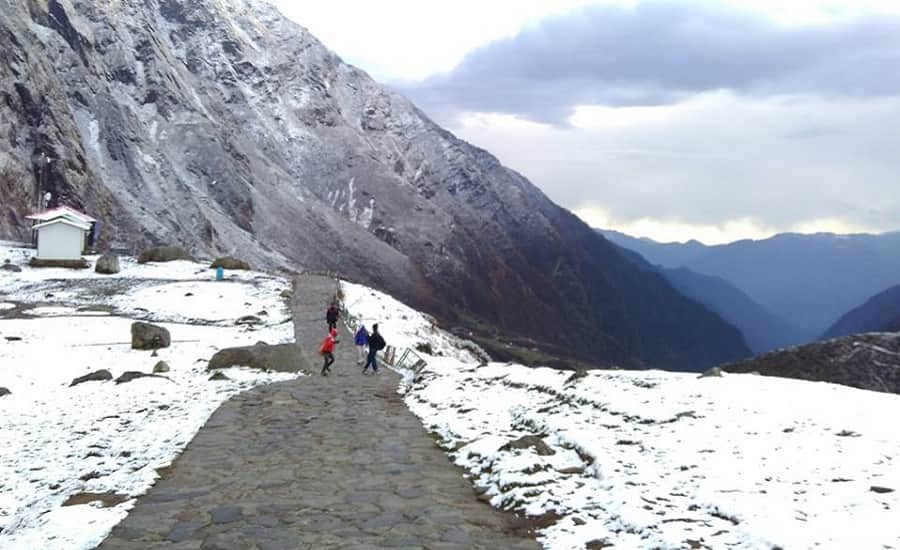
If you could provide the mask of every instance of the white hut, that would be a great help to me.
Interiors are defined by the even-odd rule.
[[[36,222],[32,229],[36,233],[37,243],[37,260],[62,261],[79,261],[85,249],[88,237],[96,220],[89,216],[67,207],[59,207],[26,217]]]

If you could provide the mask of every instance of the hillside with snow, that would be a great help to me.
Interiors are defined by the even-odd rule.
[[[480,498],[495,506],[541,518],[540,541],[548,548],[774,548],[900,548],[900,492],[900,437],[892,420],[900,414],[900,397],[839,386],[739,373],[713,377],[655,371],[566,371],[482,362],[476,350],[435,328],[433,320],[376,291],[353,285],[344,285],[348,309],[364,321],[379,319],[386,338],[393,345],[422,349],[428,365],[417,371],[405,370],[404,396],[408,406],[438,438],[454,462],[466,469]]]
[[[891,420],[900,414],[900,396],[863,391],[837,385],[741,374],[712,377],[654,371],[563,371],[492,362],[479,347],[442,329],[437,321],[388,295],[362,285],[342,283],[343,305],[353,325],[378,323],[389,345],[407,354],[399,393],[473,484],[474,496],[493,506],[529,516],[544,547],[551,549],[600,548],[900,548],[900,527],[895,520],[900,504],[900,438]],[[27,268],[30,250],[0,246],[0,265],[7,259],[22,271],[0,269],[0,385],[11,393],[0,397],[0,428],[7,442],[0,453],[0,548],[93,548],[130,511],[135,498],[147,490],[223,401],[255,385],[290,379],[296,375],[228,369],[226,381],[211,381],[205,363],[219,348],[263,342],[291,342],[290,314],[281,297],[289,282],[260,272],[236,273],[217,283],[205,264],[185,262],[139,265],[126,257],[120,274],[104,277],[88,271]],[[174,344],[153,354],[130,349],[128,328],[133,320],[153,321],[170,329]],[[71,385],[73,379],[103,368],[116,379],[128,370],[150,374],[159,361],[166,361],[170,371],[120,384],[112,380]],[[259,321],[245,324],[248,314]]]
[[[206,362],[219,349],[265,341],[271,344],[293,342],[294,333],[289,310],[279,294],[291,285],[282,279],[254,271],[233,275],[219,283],[206,265],[186,261],[142,265],[122,257],[122,271],[116,275],[99,275],[87,270],[32,269],[26,263],[34,251],[0,244],[0,276],[0,389],[0,424],[4,444],[0,450],[0,549],[93,549],[128,512],[137,498],[159,478],[158,470],[169,465],[223,401],[256,385],[294,378],[294,374],[257,372],[239,368],[225,369],[226,380],[211,381]],[[153,352],[131,349],[130,325],[135,321],[148,321],[169,329],[173,346]],[[100,370],[107,370],[114,380],[85,382],[72,387],[73,380]],[[124,372],[154,373],[158,375],[117,384]],[[247,324],[238,321],[251,314],[260,322]]]

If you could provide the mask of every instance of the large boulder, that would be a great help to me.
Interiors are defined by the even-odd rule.
[[[105,381],[112,380],[112,375],[108,370],[102,369],[104,370],[99,370],[81,377],[76,378],[71,382],[70,387],[78,385],[86,382],[95,381]]]
[[[9,262],[9,260],[6,260],[3,265],[0,265],[0,270],[4,271],[13,272],[17,273],[23,270],[18,266]]]
[[[11,392],[9,389],[2,387],[0,387],[0,397],[2,397],[11,394]]]
[[[242,260],[231,257],[222,257],[215,260],[210,266],[211,270],[220,267],[229,270],[250,270],[251,268],[249,264]]]
[[[150,262],[166,262],[178,260],[184,260],[193,261],[194,259],[189,253],[180,247],[172,246],[162,246],[148,249],[142,252],[137,261],[142,264]]]
[[[143,350],[154,350],[169,347],[171,343],[171,337],[169,331],[162,327],[143,322],[136,322],[131,325],[132,345],[132,349]]]
[[[120,272],[120,265],[118,256],[108,253],[101,256],[97,261],[95,267],[95,272],[101,274],[115,274]]]
[[[210,360],[206,369],[211,371],[231,367],[248,367],[265,371],[296,372],[306,366],[303,358],[294,344],[267,345],[261,342],[253,346],[221,349]]]

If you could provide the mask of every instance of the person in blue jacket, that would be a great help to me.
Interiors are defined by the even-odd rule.
[[[369,334],[364,324],[361,323],[355,335],[355,344],[357,348],[357,364],[361,366],[366,357],[366,352],[365,348],[368,346]]]

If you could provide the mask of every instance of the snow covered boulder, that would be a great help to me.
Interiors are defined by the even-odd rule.
[[[210,266],[211,269],[220,268],[231,270],[250,270],[251,268],[249,264],[242,260],[231,257],[222,257],[215,260]]]
[[[178,260],[194,261],[193,257],[180,247],[170,246],[159,247],[151,248],[142,252],[138,259],[138,263],[144,264],[150,262],[166,262]]]
[[[81,377],[75,378],[69,386],[72,387],[86,382],[95,381],[105,381],[112,380],[112,374],[107,370],[103,369],[86,375]]]
[[[210,360],[207,367],[208,371],[233,367],[247,367],[267,371],[290,372],[296,372],[306,365],[296,345],[292,344],[268,345],[261,342],[253,346],[221,349]]]
[[[120,266],[118,256],[108,253],[101,256],[97,261],[95,267],[95,272],[101,274],[115,274],[120,272]]]
[[[20,267],[16,265],[11,263],[7,260],[3,265],[0,265],[0,270],[5,271],[17,273],[22,271]]]
[[[154,350],[169,347],[171,343],[171,337],[169,331],[162,327],[143,322],[136,322],[131,325],[132,345],[132,349],[143,350]]]

